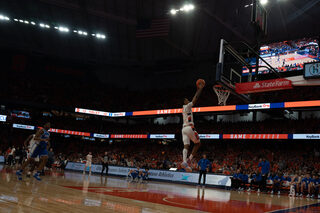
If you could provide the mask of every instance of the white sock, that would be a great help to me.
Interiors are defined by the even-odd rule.
[[[193,155],[191,154],[189,157],[190,162],[193,158]]]
[[[184,147],[183,152],[183,162],[186,163],[187,161],[187,159],[188,149],[185,149]]]

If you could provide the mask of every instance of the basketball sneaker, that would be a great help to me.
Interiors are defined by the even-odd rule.
[[[22,180],[22,172],[23,171],[20,170],[16,171],[16,174],[18,178],[18,180]]]
[[[181,162],[181,167],[185,169],[185,168],[189,167],[188,163],[187,162],[183,162],[182,164]]]
[[[33,175],[33,176],[36,180],[41,181],[40,174],[38,172]]]

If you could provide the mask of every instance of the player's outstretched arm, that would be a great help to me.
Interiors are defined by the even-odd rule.
[[[199,97],[201,94],[204,87],[205,86],[201,84],[200,86],[199,84],[199,87],[196,92],[192,100],[193,105],[195,105],[199,98]]]
[[[30,135],[24,142],[24,146],[27,147],[30,140],[32,139],[33,135]]]

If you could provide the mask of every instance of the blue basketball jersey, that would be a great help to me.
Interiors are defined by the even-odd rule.
[[[42,139],[46,139],[50,138],[50,134],[47,130],[43,129],[43,133],[40,138]]]
[[[43,132],[41,136],[40,137],[41,140],[39,146],[40,144],[41,149],[46,149],[47,147],[48,142],[44,141],[44,139],[48,139],[50,138],[50,134],[47,130],[43,129]]]

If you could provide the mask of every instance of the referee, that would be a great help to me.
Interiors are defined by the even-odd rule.
[[[106,170],[106,175],[108,175],[108,165],[109,159],[108,154],[106,151],[105,153],[102,159],[101,158],[102,164],[101,176],[103,176],[104,170]]]
[[[198,185],[200,185],[202,174],[203,176],[203,186],[205,185],[206,179],[206,175],[209,170],[210,164],[211,164],[209,160],[207,158],[205,154],[204,153],[203,157],[198,163],[199,172],[199,176]]]

